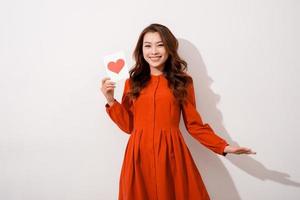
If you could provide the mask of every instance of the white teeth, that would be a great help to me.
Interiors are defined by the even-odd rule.
[[[154,57],[150,58],[152,61],[156,61],[160,60],[160,57]]]

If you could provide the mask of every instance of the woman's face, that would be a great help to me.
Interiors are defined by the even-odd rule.
[[[145,34],[143,40],[143,56],[144,58],[150,66],[150,68],[155,68],[161,71],[163,71],[165,61],[167,60],[168,56],[168,54],[163,43],[159,33],[157,32],[149,32]]]

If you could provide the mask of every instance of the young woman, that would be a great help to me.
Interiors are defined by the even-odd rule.
[[[256,154],[250,148],[230,146],[225,140],[218,136],[208,124],[204,124],[196,107],[193,79],[186,73],[187,63],[179,57],[177,52],[178,46],[178,41],[167,27],[160,24],[152,24],[143,30],[139,37],[134,53],[136,63],[129,73],[130,77],[125,82],[122,99],[120,103],[114,98],[115,83],[107,77],[102,80],[102,91],[107,100],[106,111],[110,117],[122,130],[130,135],[126,148],[120,176],[119,189],[119,200],[206,200],[210,199],[202,179],[189,150],[179,129],[180,116],[182,112],[184,122],[188,132],[202,144],[214,152],[224,156],[228,153],[239,154]]]

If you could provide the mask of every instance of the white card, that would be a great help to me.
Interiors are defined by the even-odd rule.
[[[125,56],[125,53],[122,51],[109,55],[103,57],[105,58],[103,58],[106,71],[107,75],[111,78],[111,80],[115,82],[119,80],[125,79],[129,77],[129,72]]]

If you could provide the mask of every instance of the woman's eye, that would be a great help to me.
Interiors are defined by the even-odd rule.
[[[151,45],[146,45],[143,47],[151,47]],[[157,46],[164,46],[164,44],[160,44]]]

